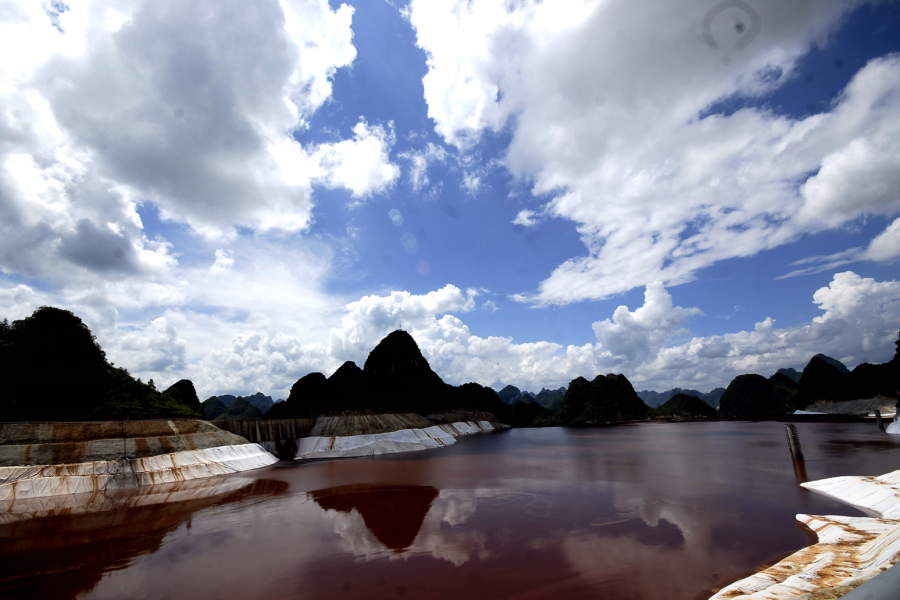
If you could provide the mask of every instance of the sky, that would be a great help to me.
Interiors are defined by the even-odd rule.
[[[780,368],[800,369],[818,352],[848,365],[891,360],[900,327],[900,11],[898,2],[706,0],[628,2],[623,0],[380,0],[329,2],[325,0],[16,2],[0,0],[0,318],[21,319],[45,304],[71,310],[88,324],[111,361],[159,387],[190,378],[201,396],[262,393],[285,399],[294,381],[314,370],[329,375],[347,359],[362,366],[370,350],[394,328],[409,331],[443,380],[537,391],[612,372],[625,374],[637,390],[682,387],[708,391],[743,373],[772,374]]]

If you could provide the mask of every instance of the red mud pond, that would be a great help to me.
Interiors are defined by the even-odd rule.
[[[782,423],[716,422],[627,425],[592,429],[523,429],[464,437],[451,447],[397,455],[307,463],[293,462],[231,476],[92,496],[19,501],[0,510],[0,596],[7,598],[114,598],[269,599],[280,598],[374,599],[513,598],[691,599],[708,597],[712,592],[813,542],[815,536],[794,521],[795,513],[862,515],[849,506],[798,487],[801,481],[844,475],[876,475],[900,469],[900,437],[882,433],[872,424],[801,424],[797,426],[807,461],[791,462]]]

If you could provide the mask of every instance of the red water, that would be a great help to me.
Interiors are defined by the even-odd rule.
[[[840,475],[876,475],[900,469],[900,436],[889,436],[866,424],[799,424],[798,429],[807,461],[799,466],[791,462],[782,424],[775,423],[681,423],[574,430],[560,428],[520,430],[462,438],[451,447],[399,455],[301,464],[296,462],[193,484],[200,487],[144,490],[139,495],[83,499],[65,509],[14,504],[0,528],[0,595],[9,598],[242,598],[523,598],[682,599],[705,598],[717,589],[810,543],[814,536],[793,520],[795,513],[861,515],[856,509],[800,488],[798,478],[818,479]],[[24,518],[25,511],[65,514]],[[172,490],[172,501],[154,504]]]

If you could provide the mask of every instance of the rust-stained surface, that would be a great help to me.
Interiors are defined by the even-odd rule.
[[[495,429],[502,429],[508,427],[495,421],[493,415],[486,413],[478,413],[459,411],[424,416],[414,413],[323,416],[318,418],[298,419],[227,421],[214,421],[212,424],[221,429],[241,436],[254,443],[276,442],[280,440],[296,440],[308,437],[337,437],[386,433],[407,429],[423,429],[436,425],[487,420],[491,422]]]
[[[717,592],[711,599],[786,600],[797,598],[823,590],[840,589],[847,591],[900,561],[900,520],[884,516],[894,516],[900,507],[899,470],[876,478],[864,477],[842,477],[802,484],[807,487],[879,514],[882,518],[799,515],[795,518],[811,529],[818,536],[818,543],[798,551],[765,570],[730,585]]]
[[[277,462],[276,458],[257,444],[242,444],[197,450],[169,453],[141,458],[130,458],[112,461],[97,461],[45,466],[28,466],[0,467],[0,502],[11,502],[17,500],[50,496],[91,493],[196,479],[239,472],[268,466]]]
[[[316,423],[316,418],[302,419],[262,420],[227,421],[214,421],[213,425],[221,429],[243,437],[253,443],[274,442],[280,440],[293,440],[309,436]]]
[[[28,499],[75,494],[95,493],[203,478],[264,467],[278,460],[257,444],[249,444],[245,438],[219,429],[207,422],[194,420],[160,420],[92,423],[4,423],[0,435],[0,503]]]
[[[397,414],[352,415],[342,416],[323,416],[318,418],[315,426],[312,430],[309,437],[337,437],[386,433],[407,429],[427,428],[433,425],[431,421],[415,413]]]
[[[247,444],[247,439],[218,428],[207,422],[196,420],[158,420],[81,423],[5,423],[0,426],[0,467],[50,465],[119,460],[152,456],[160,454],[212,448],[221,446]]]

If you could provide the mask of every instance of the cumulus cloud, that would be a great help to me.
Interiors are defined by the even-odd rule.
[[[698,308],[673,307],[672,297],[661,283],[655,281],[646,287],[643,306],[632,312],[625,306],[619,306],[615,311],[612,318],[594,323],[593,330],[602,348],[616,358],[621,358],[630,360],[643,359],[655,354],[675,336],[688,332],[680,328],[691,316],[704,315]]]
[[[118,336],[116,348],[121,366],[126,364],[129,369],[139,373],[148,372],[156,373],[181,372],[186,368],[186,341],[177,334],[178,325],[184,325],[184,316],[173,312],[153,320],[144,326],[127,329]]]
[[[538,215],[533,210],[523,209],[517,213],[516,217],[513,221],[514,224],[528,227],[533,226],[539,223]]]
[[[444,147],[429,142],[423,150],[411,150],[399,155],[399,157],[410,161],[410,172],[409,177],[414,189],[418,191],[430,183],[427,172],[429,163],[443,163],[447,158],[448,154]]]
[[[509,3],[493,0],[462,4],[450,1],[412,0],[407,13],[429,65],[423,81],[429,113],[441,137],[462,149],[470,148],[487,130],[511,130],[505,165],[514,175],[533,183],[533,194],[552,196],[539,210],[519,213],[517,223],[529,224],[534,211],[576,221],[588,253],[560,264],[527,301],[550,304],[601,298],[655,281],[671,285],[689,281],[697,270],[728,258],[747,256],[796,240],[802,234],[835,227],[866,214],[892,215],[900,211],[897,174],[900,170],[900,56],[876,58],[857,73],[829,111],[802,118],[783,117],[766,108],[744,108],[728,116],[709,110],[722,100],[762,97],[796,75],[796,66],[813,44],[823,45],[855,2],[802,2],[754,4],[762,26],[755,39],[740,47],[731,23],[748,17],[735,6],[715,14],[708,32],[702,29],[709,2],[641,4],[571,0]]]
[[[358,199],[387,188],[400,172],[388,159],[393,132],[361,120],[350,139],[306,147],[291,136],[307,129],[310,116],[330,98],[335,70],[350,65],[356,56],[350,25],[354,9],[344,5],[333,11],[326,0],[270,0],[247,6],[238,3],[86,2],[46,12],[38,2],[6,3],[0,28],[0,267],[4,272],[47,278],[60,285],[91,276],[153,279],[170,275],[178,262],[167,240],[147,237],[137,208],[150,201],[164,219],[187,223],[194,233],[217,239],[232,237],[236,227],[257,231],[297,232],[310,226],[314,185],[345,188]]]
[[[669,389],[677,386],[707,389],[726,384],[737,374],[755,372],[768,376],[783,367],[802,368],[813,354],[823,352],[852,366],[864,361],[883,362],[891,358],[900,321],[900,282],[877,282],[849,272],[836,275],[830,285],[815,292],[814,301],[825,313],[805,326],[778,329],[773,318],[763,319],[753,330],[696,338],[684,327],[690,319],[703,316],[698,309],[675,306],[669,293],[659,283],[647,287],[643,305],[633,310],[620,306],[611,317],[593,323],[597,343],[565,346],[551,342],[516,343],[509,337],[475,335],[456,314],[475,309],[475,294],[450,286],[420,296],[399,291],[383,296],[369,296],[346,305],[340,325],[331,328],[327,342],[305,343],[296,337],[274,332],[257,336],[250,332],[237,337],[230,347],[214,351],[203,362],[204,385],[223,385],[232,390],[250,389],[255,381],[260,389],[282,390],[283,395],[301,375],[317,370],[330,375],[344,360],[353,360],[362,366],[370,350],[389,332],[401,326],[411,333],[435,371],[453,385],[473,381],[499,388],[507,384],[530,390],[566,385],[577,376],[593,377],[601,373],[622,372],[640,389]]]
[[[392,130],[386,130],[380,126],[371,127],[362,119],[354,128],[354,139],[320,145],[310,158],[317,167],[312,179],[329,187],[342,187],[350,190],[354,198],[364,198],[374,193],[381,192],[393,184],[399,175],[399,167],[389,162],[389,151],[394,142],[395,137]]]
[[[234,263],[233,253],[229,250],[216,249],[215,254],[215,260],[213,264],[210,268],[210,272],[215,273],[221,273],[233,267]]]
[[[183,377],[192,379],[201,395],[264,392],[285,398],[293,382],[313,370],[329,375],[348,359],[362,366],[372,348],[392,330],[402,327],[412,335],[435,371],[447,382],[457,384],[474,381],[499,388],[507,384],[530,390],[567,385],[573,378],[615,372],[625,374],[637,388],[663,390],[678,386],[706,390],[727,384],[735,375],[754,372],[767,376],[784,367],[802,368],[812,355],[822,352],[843,361],[851,368],[862,362],[882,363],[891,359],[900,321],[900,281],[879,282],[848,271],[836,275],[829,285],[814,292],[813,299],[823,313],[805,325],[780,328],[772,317],[761,320],[752,330],[702,337],[692,336],[686,325],[704,316],[699,309],[676,306],[669,292],[658,282],[647,286],[642,307],[618,307],[611,316],[593,323],[596,342],[575,346],[547,342],[517,343],[509,337],[475,335],[459,316],[476,309],[478,292],[449,285],[424,295],[404,292],[367,296],[334,309],[334,298],[312,296],[300,286],[290,289],[257,283],[252,271],[258,269],[267,281],[316,279],[316,272],[287,272],[284,265],[254,256],[217,276],[202,268],[195,272],[199,285],[221,288],[210,304],[216,309],[190,308],[192,289],[184,289],[186,308],[164,310],[162,316],[145,325],[131,322],[105,303],[95,304],[87,297],[57,298],[24,285],[0,288],[0,310],[9,318],[22,318],[44,303],[75,308],[97,335],[111,359],[145,379],[152,377],[163,387]],[[125,296],[134,289],[125,287],[119,291]],[[247,314],[253,299],[259,305]]]
[[[900,219],[895,219],[884,231],[871,241],[865,252],[864,257],[870,260],[877,261],[888,261],[896,259],[900,254]]]

